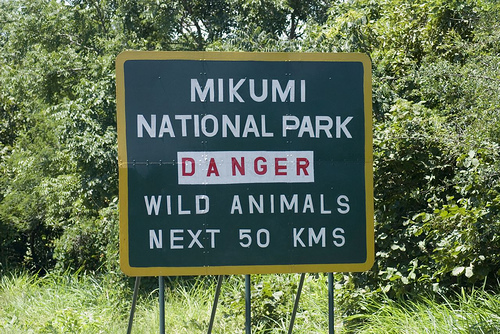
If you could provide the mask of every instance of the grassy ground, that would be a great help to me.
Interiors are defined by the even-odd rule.
[[[404,301],[397,302],[386,299],[378,302],[372,302],[366,307],[371,311],[368,316],[362,316],[364,322],[357,328],[356,333],[384,334],[444,333],[462,333],[473,334],[486,333],[491,334],[500,333],[500,295],[495,295],[477,290],[468,295],[464,294],[457,296],[452,300],[445,298],[439,298],[439,301],[417,296],[414,301]]]
[[[133,280],[123,286],[110,282],[108,278],[89,275],[51,275],[41,278],[24,274],[18,275],[4,275],[0,280],[0,333],[126,333],[132,298]],[[216,280],[212,277],[204,278],[166,279],[166,333],[206,333],[208,326],[214,295]],[[295,293],[300,275],[252,275],[252,300],[253,332],[282,333],[287,331]],[[327,296],[326,277],[321,276],[308,276],[305,283],[299,311],[295,322],[294,333],[324,333],[327,325]],[[225,277],[217,311],[213,333],[244,333],[245,316],[244,281],[242,276]],[[151,278],[143,280],[134,320],[132,333],[158,333],[159,327],[157,280]],[[278,285],[284,288],[276,291]]]
[[[24,274],[4,275],[0,280],[0,333],[126,333],[132,297],[133,282],[113,281],[109,276],[75,275],[51,275],[41,278]],[[420,297],[412,302],[397,302],[386,299],[379,301],[366,301],[367,314],[344,319],[336,314],[336,333],[500,333],[500,297],[477,291],[469,295],[462,295],[452,300],[441,299],[437,301]],[[216,282],[214,277],[166,279],[166,333],[206,333],[210,316]],[[287,333],[294,298],[300,275],[252,275],[253,333]],[[325,275],[307,275],[293,333],[327,333],[327,288]],[[225,277],[215,322],[213,333],[244,333],[244,281],[242,276]],[[143,279],[132,333],[159,333],[157,279]],[[341,323],[350,323],[349,330]]]

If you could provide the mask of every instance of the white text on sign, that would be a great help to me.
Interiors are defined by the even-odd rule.
[[[211,114],[201,115],[194,114],[172,115],[165,114],[161,115],[152,114],[148,115],[138,114],[136,120],[137,138],[156,138],[197,137],[248,138],[273,138],[277,129],[273,129],[269,126],[265,115],[255,116],[251,114],[247,115],[224,115],[219,116]],[[281,130],[282,137],[313,138],[322,138],[339,139],[344,138],[351,139],[352,135],[348,127],[354,117],[350,116],[345,117],[337,116],[333,118],[329,116],[306,116],[282,115]]]

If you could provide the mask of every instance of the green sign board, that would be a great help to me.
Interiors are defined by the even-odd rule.
[[[120,204],[120,248],[121,268],[126,274],[136,276],[355,271],[369,270],[374,260],[371,96],[371,64],[367,56],[358,54],[252,53],[168,52],[124,52],[116,59]]]

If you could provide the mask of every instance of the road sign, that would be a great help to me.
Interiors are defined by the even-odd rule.
[[[354,271],[369,270],[374,259],[371,91],[371,63],[365,54],[158,52],[130,52],[119,54],[116,62],[120,205],[120,248],[121,268],[128,275],[139,276]]]

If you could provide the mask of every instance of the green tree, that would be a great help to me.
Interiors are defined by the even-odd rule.
[[[86,226],[82,223],[99,217],[99,211],[112,204],[117,193],[116,178],[116,145],[114,123],[114,79],[112,73],[113,54],[104,52],[107,46],[114,47],[113,40],[104,43],[86,30],[77,29],[84,23],[78,20],[80,13],[58,2],[33,1],[28,3],[12,1],[1,5],[4,21],[1,32],[2,44],[1,57],[8,66],[2,68],[0,79],[2,90],[2,110],[15,112],[15,125],[10,129],[6,140],[2,140],[2,175],[0,179],[2,198],[0,205],[1,228],[7,232],[1,242],[7,249],[2,257],[11,259],[13,264],[21,263],[35,270],[46,270],[54,266],[57,258],[67,260],[61,252],[62,247],[57,241],[71,231],[73,226]],[[84,258],[73,258],[78,262],[86,262]],[[76,247],[88,247],[83,244]]]
[[[375,191],[376,241],[377,254],[374,269],[367,273],[348,276],[347,281],[371,291],[383,291],[393,296],[404,295],[409,291],[436,290],[440,291],[482,283],[494,287],[497,281],[500,264],[497,257],[499,212],[498,197],[500,193],[498,177],[499,111],[498,83],[500,63],[498,41],[500,8],[496,2],[450,1],[413,2],[399,1],[359,1],[343,3],[331,10],[327,25],[312,27],[305,42],[311,46],[310,50],[364,52],[371,56],[373,64]]]

